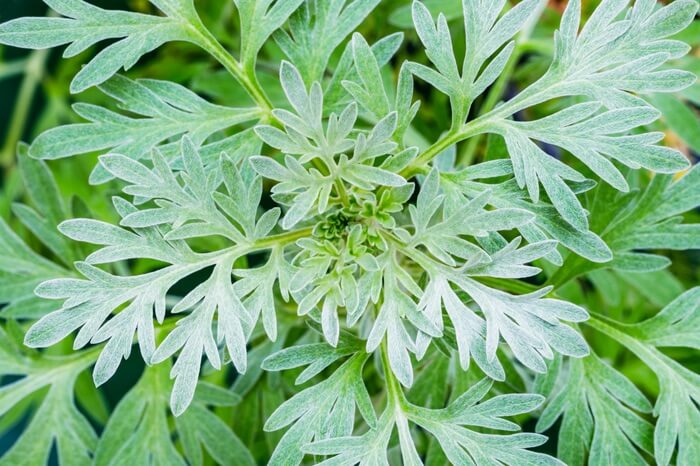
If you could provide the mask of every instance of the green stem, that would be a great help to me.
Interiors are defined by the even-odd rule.
[[[695,374],[689,371],[683,366],[657,349],[655,346],[637,338],[633,335],[628,334],[624,329],[629,328],[634,331],[634,326],[618,322],[598,314],[594,314],[584,323],[623,345],[634,354],[655,373],[659,381],[663,385],[671,384],[683,386],[687,384],[688,388],[696,386]]]
[[[80,373],[95,362],[106,345],[100,343],[100,345],[94,346],[78,351],[66,356],[47,356],[44,358],[37,361],[44,363],[49,363],[55,370],[64,370],[67,368],[76,368]]]
[[[17,144],[21,139],[26,125],[29,113],[36,91],[38,85],[43,78],[45,71],[45,67],[48,55],[48,50],[39,50],[31,53],[26,62],[24,69],[25,75],[20,88],[7,135],[1,151],[0,149],[0,165],[6,168],[10,168],[14,165],[16,148]]]
[[[267,118],[270,122],[276,122],[276,118],[272,114],[272,104],[257,80],[254,75],[247,74],[241,65],[204,26],[198,27],[192,25],[191,29],[195,37],[197,43],[214,57],[243,87],[265,114]]]
[[[493,110],[498,103],[502,98],[506,87],[510,81],[513,72],[522,54],[522,48],[517,44],[503,72],[496,81],[488,94],[484,103],[479,110],[479,116],[483,116]],[[473,159],[476,151],[482,139],[481,134],[472,138],[468,143],[465,152],[461,154],[457,162],[459,164],[470,163]]]
[[[486,116],[472,121],[462,126],[459,130],[450,132],[436,142],[420,155],[407,167],[398,174],[405,178],[409,178],[421,172],[429,162],[449,147],[463,140],[486,131],[491,123]]]
[[[657,363],[666,364],[659,360],[658,353],[647,345],[636,338],[619,329],[626,325],[615,321],[614,321],[602,315],[592,313],[589,319],[582,323],[606,335],[612,339],[620,343],[630,350],[647,364],[653,365]]]
[[[490,90],[482,106],[480,107],[478,116],[480,117],[485,115],[492,111],[501,100],[507,85],[511,80],[517,64],[524,53],[528,50],[529,40],[535,25],[539,20],[546,6],[546,1],[541,0],[538,13],[529,20],[527,25],[521,32],[516,39],[516,44],[514,50],[501,74]],[[477,135],[470,140],[465,151],[457,162],[459,163],[471,163],[481,140],[481,135]]]
[[[292,243],[299,239],[311,236],[313,230],[312,226],[307,228],[305,228],[266,237],[255,242],[253,246],[253,250],[268,249],[275,246]]]
[[[20,59],[7,63],[0,63],[0,79],[3,79],[14,76],[14,75],[23,73],[27,65],[27,59]]]
[[[406,406],[407,402],[400,385],[393,373],[389,362],[386,338],[381,342],[381,357],[385,378],[387,383],[388,401],[391,406],[395,408],[399,408],[403,410]]]
[[[489,131],[496,123],[523,109],[541,102],[548,97],[556,96],[559,89],[559,82],[553,79],[553,75],[547,74],[513,99],[503,105],[497,107],[480,117],[465,124],[458,131],[451,131],[427,149],[420,155],[407,167],[398,174],[405,178],[409,178],[422,171],[431,160],[453,144]]]
[[[188,24],[194,36],[195,41],[215,58],[242,86],[255,102],[264,115],[266,122],[280,128],[284,125],[272,114],[273,105],[265,93],[258,81],[254,72],[246,73],[242,66],[204,26],[197,27]],[[313,158],[312,163],[323,175],[329,174],[325,167],[321,161]]]
[[[342,180],[338,177],[335,181],[336,190],[340,200],[344,207],[349,207],[350,203],[347,191]]]

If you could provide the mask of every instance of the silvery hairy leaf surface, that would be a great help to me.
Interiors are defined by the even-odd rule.
[[[36,0],[36,17],[9,9],[0,25],[0,92],[14,95],[0,156],[3,173],[0,201],[0,465],[38,465],[413,465],[695,465],[700,461],[700,258],[700,170],[695,163],[700,155],[700,23],[697,0],[421,0],[147,0],[136,2],[85,0]]]

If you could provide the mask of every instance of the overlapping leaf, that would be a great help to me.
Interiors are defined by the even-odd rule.
[[[176,41],[200,41],[193,27],[201,24],[191,0],[155,0],[151,2],[167,16],[146,15],[131,12],[102,9],[81,0],[45,0],[46,4],[65,18],[21,18],[5,23],[0,28],[0,43],[24,48],[41,49],[70,44],[63,57],[72,57],[84,51],[96,43],[111,39],[120,39],[96,55],[76,76],[71,84],[71,91],[76,93],[104,82],[121,69],[129,69],[145,54],[167,42]]]
[[[593,354],[587,358],[580,360],[571,360],[567,371],[560,374],[559,385],[554,393],[548,395],[549,401],[537,424],[538,431],[549,429],[559,416],[563,417],[559,438],[558,457],[567,463],[573,465],[596,464],[616,464],[647,465],[642,452],[652,452],[653,428],[639,413],[650,413],[651,405],[644,395],[623,375],[600,359],[597,355]]]
[[[379,0],[334,0],[327,2],[304,2],[288,22],[289,32],[284,29],[280,29],[275,33],[274,38],[287,56],[299,69],[306,83],[310,83],[321,80],[328,64],[331,54],[342,42],[378,4]]]
[[[121,107],[126,111],[141,115],[145,118],[132,118],[92,104],[74,104],[74,111],[90,122],[60,126],[41,134],[30,147],[30,153],[34,158],[53,159],[97,151],[104,152],[110,151],[136,159],[147,157],[150,151],[157,146],[176,164],[180,153],[178,143],[169,143],[170,139],[186,134],[196,145],[202,145],[214,134],[237,124],[259,118],[259,109],[228,108],[211,104],[184,87],[166,81],[144,80],[136,81],[117,75],[99,87],[104,93],[121,103]],[[214,157],[218,157],[221,151],[233,151],[240,138],[231,137],[207,143],[203,148],[204,153],[214,153]],[[109,179],[110,175],[99,165],[91,176],[91,182],[98,183]],[[205,155],[207,163],[213,157]]]
[[[73,391],[78,375],[93,363],[95,351],[85,352],[63,357],[46,357],[39,360],[32,359],[21,353],[1,327],[0,330],[0,376],[19,376],[19,379],[0,388],[0,415],[4,415],[14,408],[18,407],[26,400],[32,401],[43,388],[48,390],[21,435],[0,459],[0,464],[4,466],[19,464],[47,464],[52,449],[56,446],[60,464],[90,465],[97,443],[97,435],[90,423],[78,409],[75,403]]]

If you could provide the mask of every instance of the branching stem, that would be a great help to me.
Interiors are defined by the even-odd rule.
[[[311,236],[313,228],[309,227],[266,237],[255,242],[253,246],[254,250],[268,249],[275,246],[287,244],[297,241],[299,239]]]
[[[406,178],[411,178],[421,171],[429,162],[445,150],[454,144],[473,136],[486,132],[492,123],[487,116],[474,120],[462,126],[459,130],[450,132],[440,139],[415,159],[413,163],[400,172],[400,175]]]
[[[278,123],[272,113],[272,104],[255,77],[245,72],[242,66],[221,44],[208,30],[203,27],[196,27],[192,25],[191,30],[195,37],[198,44],[214,57],[244,88],[265,115],[269,122]]]

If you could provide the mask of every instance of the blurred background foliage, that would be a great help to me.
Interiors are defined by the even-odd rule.
[[[45,129],[81,120],[70,108],[75,100],[115,108],[115,103],[94,88],[76,96],[69,94],[69,82],[83,63],[98,51],[94,48],[74,58],[62,59],[60,50],[30,52],[0,46],[0,215],[39,252],[51,256],[12,215],[12,203],[27,201],[16,165],[16,152],[19,141],[30,142]],[[700,283],[700,250],[670,253],[673,265],[666,270],[650,273],[622,273],[606,269],[597,270],[569,283],[558,292],[564,297],[622,321],[637,322],[657,312],[685,289]],[[131,77],[144,77],[168,80],[184,84],[211,101],[225,105],[246,106],[248,98],[242,88],[204,52],[188,43],[169,43],[147,56],[126,74]],[[499,92],[485,95],[471,110],[475,116],[537,79],[546,69],[553,51],[552,37],[567,1],[551,0],[541,20],[528,38],[521,38],[512,67],[499,84]],[[234,409],[222,408],[221,415],[231,420],[239,437],[263,458],[274,446],[280,433],[262,434],[262,421],[282,400],[282,393],[274,388],[280,383],[280,374],[253,375],[238,380],[233,387],[245,394],[255,386],[257,395]],[[48,162],[57,179],[62,194],[77,216],[117,221],[110,199],[118,191],[112,183],[92,187],[87,179],[99,154]],[[664,115],[651,129],[666,133],[666,144],[679,149],[696,164],[700,153],[700,82],[677,95],[652,95],[652,102]],[[393,32],[404,31],[404,46],[384,70],[389,80],[404,60],[426,61],[416,34],[412,29],[409,0],[384,0],[359,29],[370,43]],[[87,372],[81,378],[77,394],[80,407],[88,412],[99,432],[109,412],[138,379],[143,364],[137,355],[121,366],[116,376],[98,391]],[[437,139],[450,123],[447,97],[417,80],[416,91],[422,103],[413,138],[418,146]],[[656,397],[656,379],[647,368],[627,352],[603,337],[591,333],[586,335],[598,354],[609,360],[652,398]],[[222,43],[233,51],[237,48],[237,15],[232,0],[194,0],[202,19]],[[505,147],[499,137],[477,138],[459,147],[457,159],[469,163],[505,157]],[[282,51],[269,40],[259,62],[260,80],[274,102],[283,100],[277,76]],[[461,0],[424,0],[432,12],[443,11],[450,23],[457,54],[463,54],[463,27],[461,19]],[[50,14],[41,0],[0,0],[0,23],[18,17]],[[700,18],[677,37],[693,46],[692,53],[672,66],[700,74]],[[0,419],[0,457],[21,430],[21,420],[27,411],[17,410]],[[89,0],[97,6],[154,13],[154,8],[145,0]],[[569,100],[560,100],[530,109],[518,118],[530,120],[573,102]],[[692,370],[700,371],[700,360],[689,350],[673,350],[673,356]],[[524,382],[515,373],[503,391],[525,390]],[[549,148],[552,156],[561,158],[585,171],[573,158]],[[71,345],[66,341],[48,351],[68,353]],[[589,14],[599,1],[584,0],[584,11]],[[640,172],[637,186],[644,186],[650,175]],[[555,451],[556,435],[551,435],[546,450]],[[0,320],[8,327],[16,325],[3,317],[0,305]],[[472,375],[459,380],[458,385],[468,386]],[[690,222],[700,222],[700,212],[693,212]],[[216,372],[210,376],[215,379],[226,376]]]

